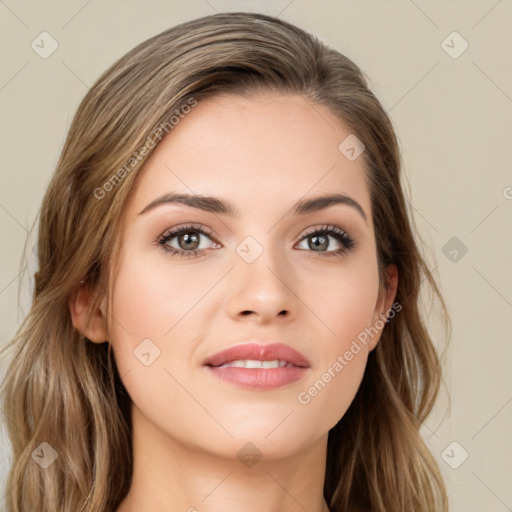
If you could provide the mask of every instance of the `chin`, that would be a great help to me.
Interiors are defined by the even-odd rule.
[[[276,421],[275,417],[262,421],[246,421],[238,424],[236,428],[232,428],[230,432],[234,437],[228,439],[224,438],[223,443],[225,447],[229,447],[228,452],[232,455],[234,449],[236,453],[248,443],[254,445],[262,453],[266,460],[283,458],[288,457],[300,452],[309,445],[313,444],[329,432],[320,426],[312,431],[311,422],[295,419],[291,408]]]

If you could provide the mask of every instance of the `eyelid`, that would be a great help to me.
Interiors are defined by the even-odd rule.
[[[192,230],[200,232],[205,235],[214,238],[218,238],[216,232],[212,229],[202,224],[196,223],[186,223],[182,225],[180,224],[168,229],[157,238],[166,238],[170,234],[188,230]]]

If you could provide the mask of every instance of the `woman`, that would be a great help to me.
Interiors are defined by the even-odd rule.
[[[424,277],[439,299],[449,325],[445,304],[416,244],[401,185],[400,155],[392,124],[354,62],[295,26],[272,17],[250,13],[223,13],[183,23],[138,45],[103,74],[85,97],[76,114],[40,212],[38,259],[32,308],[9,346],[16,350],[1,391],[14,455],[6,495],[8,511],[215,511],[219,510],[385,512],[448,510],[445,489],[434,460],[418,431],[432,407],[440,384],[440,364],[419,308],[420,285]]]

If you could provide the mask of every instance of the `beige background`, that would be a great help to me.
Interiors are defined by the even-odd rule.
[[[373,89],[392,118],[400,140],[417,228],[427,245],[427,256],[440,282],[453,318],[453,336],[445,364],[452,408],[447,414],[444,397],[422,431],[446,478],[453,512],[503,512],[512,510],[512,379],[511,375],[512,281],[512,166],[509,154],[512,120],[512,2],[491,0],[466,2],[413,0],[387,1],[317,1],[296,0],[256,1],[196,0],[187,2],[93,0],[48,2],[0,0],[1,68],[0,72],[1,148],[0,224],[1,228],[0,307],[0,344],[11,338],[29,306],[34,265],[32,250],[36,234],[29,240],[27,253],[31,258],[27,276],[20,275],[20,258],[29,227],[33,224],[75,109],[88,88],[107,67],[137,43],[185,20],[222,11],[256,11],[278,16],[312,32],[353,59],[371,78]],[[42,31],[48,31],[60,46],[51,56],[44,60],[30,46]],[[0,439],[0,498],[10,457],[8,441],[4,433]],[[470,45],[459,57],[451,57],[463,49],[464,40]],[[461,244],[468,248],[461,258]],[[450,35],[455,30],[463,39]],[[469,457],[461,464],[466,450]],[[3,379],[5,364],[0,368]]]

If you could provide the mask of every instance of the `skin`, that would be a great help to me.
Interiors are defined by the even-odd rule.
[[[299,403],[298,394],[307,391],[368,326],[373,326],[393,305],[398,279],[395,265],[388,268],[389,290],[379,289],[375,241],[370,197],[362,157],[350,162],[337,148],[352,131],[326,108],[299,96],[266,92],[248,99],[227,94],[199,102],[155,149],[136,180],[123,214],[122,247],[112,288],[88,323],[85,314],[89,299],[88,289],[82,288],[70,305],[74,325],[94,343],[111,342],[122,380],[132,399],[134,474],[131,489],[117,512],[148,510],[156,512],[242,510],[247,512],[276,511],[326,511],[323,489],[328,431],[340,420],[354,398],[364,372],[368,353],[376,347],[382,331],[370,338],[334,378],[306,404]],[[251,391],[216,378],[202,364],[207,356],[251,338],[262,343],[281,342],[291,346],[306,356],[312,365],[303,379],[273,390]],[[171,255],[152,241],[174,227],[190,223],[199,224],[215,231],[211,238],[200,234],[202,254],[187,259]],[[172,191],[214,196],[233,203],[240,211],[239,217],[210,213],[184,205],[166,204],[139,215],[140,211],[159,195]],[[295,216],[290,212],[296,201],[335,192],[349,195],[363,207],[367,221],[350,205],[335,205],[318,212]],[[326,250],[309,246],[306,230],[331,224],[347,232],[357,243],[348,253],[327,258],[326,253],[342,246],[331,235]],[[160,355],[147,367],[134,356],[134,351],[146,337],[160,349]],[[250,235],[264,250],[250,265],[234,250]],[[237,458],[237,452],[250,441],[263,456],[250,468]],[[176,237],[166,243],[186,251],[188,246]]]

